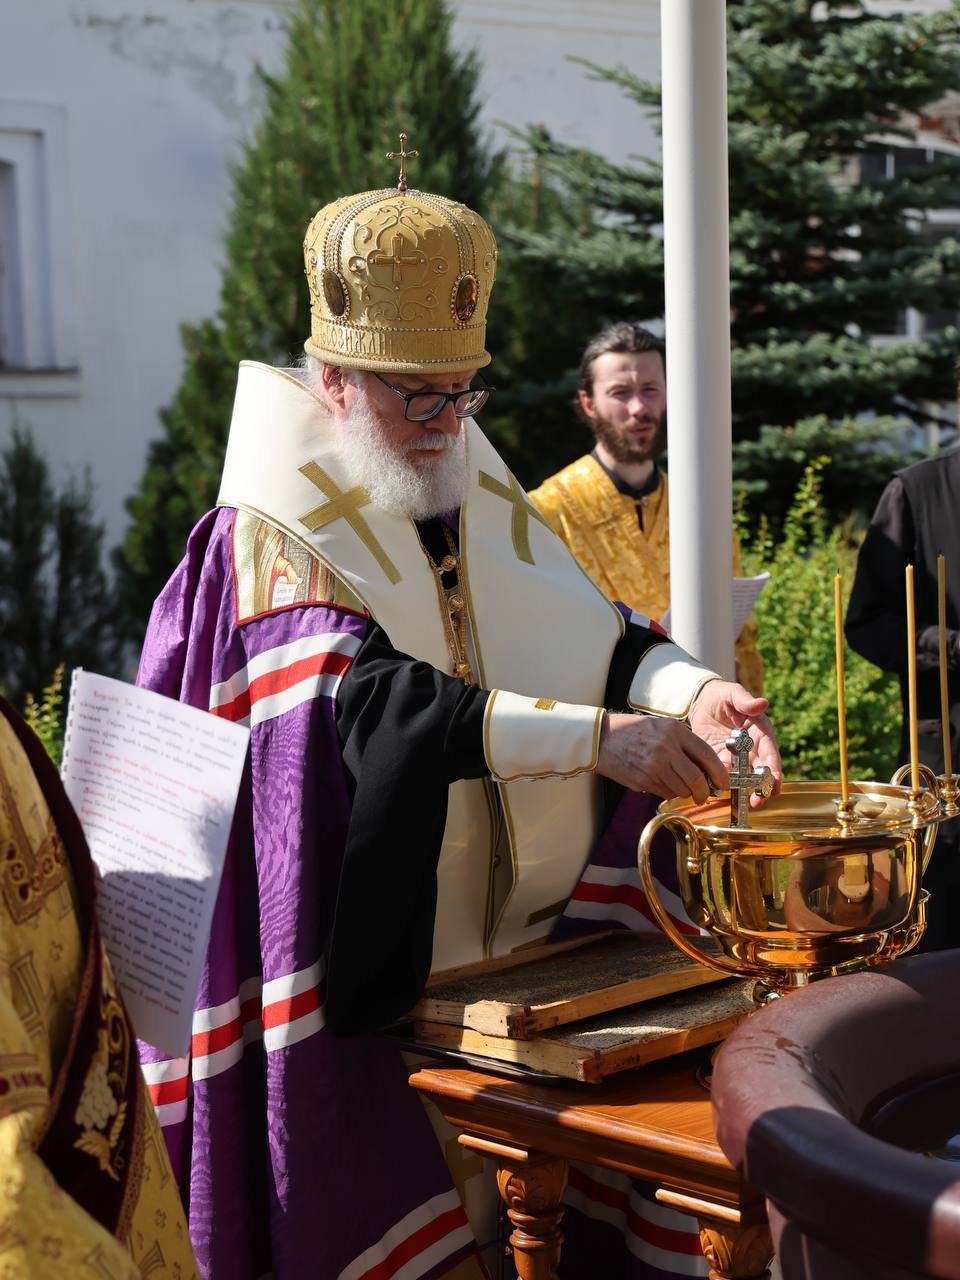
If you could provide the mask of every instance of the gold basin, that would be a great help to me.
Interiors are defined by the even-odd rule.
[[[933,788],[913,793],[905,787],[874,782],[850,783],[851,817],[838,820],[839,783],[803,781],[784,783],[781,793],[750,813],[748,826],[730,826],[730,800],[724,796],[700,805],[679,799],[663,803],[642,834],[638,854],[642,885],[660,925],[678,947],[701,962],[741,976],[760,978],[775,993],[848,968],[886,961],[911,949],[920,939],[925,921],[920,885],[942,815],[940,802]],[[680,891],[688,914],[719,945],[719,954],[707,955],[678,931],[659,899],[650,864],[651,841],[662,827],[674,834]]]

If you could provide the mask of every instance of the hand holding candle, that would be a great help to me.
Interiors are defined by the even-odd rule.
[[[911,776],[911,788],[913,792],[920,792],[918,716],[917,709],[917,671],[916,626],[914,596],[914,566],[908,563],[905,572],[908,655],[907,662],[908,692],[908,712]]]

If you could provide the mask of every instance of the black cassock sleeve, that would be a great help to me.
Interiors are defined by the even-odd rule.
[[[918,573],[935,572],[930,565],[925,566],[919,547],[914,515],[903,482],[895,475],[882,494],[860,549],[845,625],[846,638],[854,650],[878,667],[906,679],[906,612],[904,586],[904,570],[907,563],[919,561]],[[935,673],[939,666],[939,638],[934,605],[929,617],[924,615],[924,594],[918,582],[917,605],[917,668],[920,673]],[[960,669],[960,644],[957,631],[948,631],[948,664],[951,670]]]
[[[375,1030],[405,1014],[418,999],[430,970],[436,899],[436,870],[446,817],[448,786],[457,779],[487,776],[482,743],[482,724],[488,693],[395,650],[382,628],[374,622],[340,688],[337,707],[338,732],[353,803],[327,956],[325,1017],[332,1030],[348,1034]]]
[[[489,776],[483,750],[483,716],[489,693],[395,650],[383,629],[374,623],[339,688],[336,721],[352,798],[352,810],[326,958],[325,1019],[333,1031],[347,1035],[373,1031],[403,1016],[418,1000],[430,971],[437,895],[436,872],[446,818],[448,787],[455,780]],[[625,710],[628,688],[643,652],[663,638],[630,623],[613,656],[605,699],[606,707]],[[610,813],[621,790],[608,783],[605,810]]]
[[[914,534],[912,514],[899,477],[893,477],[881,496],[860,550],[845,623],[845,635],[851,647],[869,661],[884,670],[902,674],[905,669],[906,647],[906,616],[903,587],[904,567],[913,554]]]

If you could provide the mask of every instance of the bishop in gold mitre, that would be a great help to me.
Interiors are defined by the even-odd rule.
[[[133,1033],[99,938],[93,865],[80,826],[51,760],[15,711],[0,698],[0,1274],[7,1280],[105,1280],[197,1280],[198,1275],[178,1188],[138,1060]]]
[[[630,868],[576,896],[604,828],[603,782],[667,796],[725,782],[719,748],[736,707],[756,722],[760,754],[777,763],[763,702],[720,680],[653,628],[638,627],[595,587],[543,521],[476,420],[491,395],[486,319],[497,260],[495,236],[483,216],[454,199],[415,188],[410,147],[401,144],[398,185],[330,200],[308,224],[303,251],[312,312],[304,364],[288,369],[241,363],[217,509],[203,517],[152,615],[140,669],[141,683],[250,726],[250,767],[242,784],[212,931],[189,1059],[148,1061],[169,1094],[162,1121],[189,1199],[191,1232],[204,1275],[247,1280],[479,1277],[497,1237],[479,1161],[465,1158],[450,1132],[438,1139],[407,1081],[399,1050],[375,1033],[414,1006],[430,973],[539,944],[569,919],[594,930],[630,907],[638,823],[628,824]]]
[[[604,330],[587,345],[581,362],[577,409],[595,434],[596,448],[546,480],[529,497],[552,529],[561,537],[600,589],[611,598],[627,602],[640,613],[656,620],[663,617],[670,605],[668,478],[656,462],[666,447],[666,391],[663,342],[647,330],[632,322],[617,322]],[[756,643],[756,623],[749,618],[736,641],[737,678],[754,693],[763,693],[763,665]],[[735,539],[733,550],[734,574],[741,573],[739,547]]]

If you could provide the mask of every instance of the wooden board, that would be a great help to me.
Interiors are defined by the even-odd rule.
[[[662,936],[619,931],[575,942],[549,946],[435,974],[410,1016],[417,1021],[465,1027],[481,1034],[527,1040],[546,1030],[669,994],[721,981],[725,975],[693,961]]]
[[[493,1070],[497,1062],[516,1064],[584,1083],[598,1083],[608,1076],[724,1039],[754,1007],[750,994],[751,982],[725,980],[719,985],[668,996],[623,1010],[613,1011],[524,1040],[487,1035],[465,1027],[433,1022],[414,1022],[414,1041],[489,1059]]]

